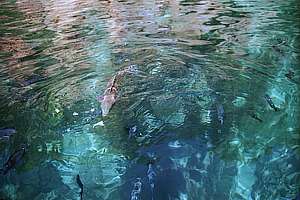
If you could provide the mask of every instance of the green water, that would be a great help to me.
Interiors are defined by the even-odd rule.
[[[12,136],[0,138],[0,169],[13,153],[25,147],[26,151],[23,157],[4,174],[0,175],[0,199],[11,200],[46,200],[80,199],[80,188],[75,178],[79,174],[84,187],[83,200],[244,200],[282,200],[293,199],[299,194],[300,184],[299,67],[300,5],[297,0],[273,1],[220,0],[216,1],[114,1],[79,1],[38,1],[20,0],[14,1],[0,1],[0,133],[8,127],[17,131]],[[104,92],[110,79],[129,66],[133,67],[138,73],[125,73],[117,84],[118,92],[117,100],[106,117],[102,117],[99,98]],[[274,110],[265,99],[267,94],[279,111]]]

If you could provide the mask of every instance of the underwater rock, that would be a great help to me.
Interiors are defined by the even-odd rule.
[[[178,199],[181,193],[186,193],[186,181],[181,171],[182,170],[170,169],[166,169],[157,174],[156,181],[156,192],[158,192],[154,195],[157,196],[157,199]]]
[[[292,200],[300,200],[300,194],[299,194]]]
[[[2,169],[0,171],[4,174],[2,175],[6,175],[10,170],[14,168],[21,162],[23,157],[24,157],[25,153],[25,147],[23,147],[25,146],[21,147],[21,149],[16,150],[8,159],[6,163],[4,165]]]
[[[35,197],[34,200],[53,200],[58,199],[58,194],[57,196],[56,191],[52,191],[47,193],[42,193]]]
[[[258,161],[256,166],[255,173],[256,178],[255,182],[252,187],[251,195],[253,199],[257,199],[257,197],[261,197],[258,199],[263,199],[270,200],[283,198],[283,197],[292,199],[298,191],[300,180],[299,172],[300,168],[299,165],[300,159],[298,155],[294,152],[284,147],[277,147],[272,149],[271,155],[261,156]]]
[[[7,200],[7,199],[10,200],[17,200],[17,189],[15,185],[11,184],[8,184],[6,185],[1,189],[0,194],[1,195],[0,199]]]

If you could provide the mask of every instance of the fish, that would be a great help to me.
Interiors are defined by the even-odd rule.
[[[100,101],[101,105],[102,115],[103,117],[107,116],[110,110],[117,100],[118,90],[118,88],[117,81],[127,74],[132,74],[137,76],[144,73],[138,70],[137,70],[135,66],[129,66],[118,72],[110,79],[108,83],[105,91],[101,98],[100,96],[98,99]],[[140,76],[144,77],[146,76],[142,75]]]
[[[137,178],[135,184],[134,182],[134,186],[133,189],[131,193],[131,198],[129,199],[134,200],[139,200],[140,198],[140,194],[142,190],[142,185],[141,178]]]
[[[279,111],[279,109],[280,108],[276,107],[271,98],[267,93],[265,96],[265,98],[266,100],[270,106],[270,107],[274,109],[274,111]]]
[[[155,183],[154,185],[156,174],[154,170],[152,162],[151,161],[148,165],[147,175],[148,179],[151,189],[152,196],[152,200],[154,200],[154,191]]]
[[[76,179],[76,181],[78,185],[80,188],[80,200],[84,199],[83,198],[83,184],[80,178],[79,174],[77,174]]]
[[[13,153],[6,162],[3,167],[0,171],[1,171],[3,175],[5,175],[12,169],[21,161],[24,156],[26,151],[25,147],[20,147],[22,148],[18,150]]]
[[[277,39],[276,40],[276,44],[272,45],[271,47],[276,51],[282,54],[284,52],[282,48],[282,47],[287,46],[287,43],[288,41],[284,39],[279,38]]]
[[[221,104],[217,104],[217,115],[218,121],[219,121],[222,126],[224,122],[224,109],[222,105]]]
[[[104,117],[107,116],[110,110],[115,103],[117,98],[117,94],[118,92],[116,82],[117,76],[115,76],[108,82],[107,87],[107,88],[104,93],[102,99],[99,99],[101,103],[102,116]]]
[[[295,75],[295,74],[296,73],[291,70],[289,70],[288,73],[285,74],[285,78],[286,77],[291,80],[292,80]]]
[[[3,128],[1,129],[0,130],[0,139],[2,139],[11,138],[9,137],[13,135],[17,132],[16,129],[12,128]]]
[[[262,123],[263,121],[256,113],[252,112],[249,113],[249,114],[252,118],[257,120],[258,121]]]
[[[286,45],[287,41],[288,40],[284,40],[283,38],[278,38],[277,40],[278,44],[276,45]]]

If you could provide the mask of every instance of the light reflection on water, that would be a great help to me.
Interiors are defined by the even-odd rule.
[[[84,186],[83,199],[161,199],[213,199],[293,199],[299,192],[299,85],[300,81],[298,68],[299,8],[294,0],[282,2],[262,1],[114,1],[8,1],[0,3],[0,129],[0,162],[2,166],[11,155],[22,146],[26,145],[26,155],[5,175],[0,176],[0,199],[79,199],[79,186],[75,179],[78,173]],[[124,74],[117,83],[118,91],[117,100],[106,117],[102,117],[98,98],[103,94],[110,79],[130,65],[139,73]],[[267,93],[279,111],[274,111],[265,99]],[[12,128],[16,130],[13,136],[7,137],[11,130],[6,128]]]

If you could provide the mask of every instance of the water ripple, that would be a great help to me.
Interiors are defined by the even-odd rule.
[[[23,143],[28,144],[28,155],[17,169],[16,179],[0,179],[0,198],[18,199],[17,194],[24,199],[35,198],[79,199],[75,177],[79,173],[84,185],[84,199],[146,199],[152,196],[146,174],[150,162],[156,174],[153,195],[154,199],[267,199],[294,198],[299,187],[298,165],[299,143],[299,68],[299,6],[295,0],[287,0],[283,2],[267,1],[224,0],[216,1],[167,1],[103,0],[99,1],[61,0],[41,1],[19,0],[18,1],[0,1],[0,128],[16,128],[16,134],[7,140],[0,138],[0,161],[5,160]],[[100,103],[101,95],[117,90],[116,99],[107,117],[102,117]],[[43,171],[45,167],[53,174],[53,184],[40,188],[37,183],[50,175]],[[279,110],[275,113],[264,98],[267,94]],[[143,186],[138,190],[133,187],[137,179]],[[127,136],[133,126],[136,130],[131,136]],[[138,191],[138,195],[133,195],[132,191]],[[36,169],[40,175],[36,177]]]

